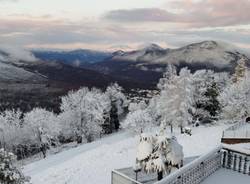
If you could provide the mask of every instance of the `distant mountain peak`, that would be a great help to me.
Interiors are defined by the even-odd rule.
[[[125,52],[123,50],[119,50],[114,52],[113,51],[112,56],[122,56]]]
[[[143,50],[148,51],[162,50],[165,50],[163,48],[158,45],[154,43],[152,43],[150,44],[143,49]]]
[[[219,45],[219,43],[215,41],[209,40],[210,41],[206,41],[190,44],[181,48],[195,49],[199,48],[200,49],[216,49]]]

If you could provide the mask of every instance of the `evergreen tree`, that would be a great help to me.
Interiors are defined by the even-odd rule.
[[[219,95],[219,90],[216,82],[212,82],[212,83],[207,89],[205,93],[205,96],[209,99],[206,102],[204,109],[208,111],[209,112],[212,117],[213,115],[213,117],[217,115],[220,109],[220,104],[217,98]]]
[[[232,81],[235,83],[239,82],[243,77],[244,79],[244,77],[246,73],[246,66],[245,59],[241,59],[240,61],[239,59],[237,66],[235,68],[235,72],[232,77]]]
[[[120,125],[120,123],[118,117],[118,111],[115,101],[112,101],[111,103],[110,118],[110,124],[112,128],[112,132],[113,130],[117,131],[119,129]]]

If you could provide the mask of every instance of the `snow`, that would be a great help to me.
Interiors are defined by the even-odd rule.
[[[175,139],[171,139],[170,144],[171,150],[167,157],[167,160],[170,160],[173,166],[174,165],[181,165],[181,163],[182,163],[184,159],[183,159],[184,157],[183,152],[183,148]]]
[[[224,169],[220,169],[202,182],[201,184],[237,184],[235,183],[244,184],[249,184],[250,182],[250,176],[246,175],[230,170]]]
[[[232,145],[224,144],[223,147],[231,150],[237,151],[243,153],[247,155],[250,155],[250,143],[242,143],[240,144],[234,144]]]
[[[43,160],[26,165],[23,170],[24,174],[31,176],[31,180],[33,184],[77,184],[111,184],[110,178],[111,172],[114,169],[129,167],[134,166],[136,154],[136,147],[140,138],[129,132],[121,132],[92,143],[82,145],[76,148],[71,149],[55,155],[50,156]],[[228,126],[223,124],[221,125],[193,127],[193,135],[190,136],[177,133],[180,129],[176,129],[175,137],[177,137],[178,141],[183,147],[185,157],[200,155],[214,148],[215,146],[220,144],[222,131]]]
[[[138,146],[137,151],[136,158],[140,161],[141,161],[149,157],[153,150],[152,139],[152,137],[150,135],[142,134],[140,140],[141,138],[141,140]]]

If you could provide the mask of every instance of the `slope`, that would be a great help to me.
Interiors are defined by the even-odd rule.
[[[41,184],[45,183],[50,184],[83,184],[110,184],[110,178],[111,170],[114,169],[132,166],[135,160],[136,145],[138,140],[138,137],[130,133],[122,132],[100,140],[96,142],[79,146],[79,147],[54,155],[43,160],[26,165],[23,170],[26,175],[30,175],[33,183],[36,184]],[[220,143],[221,134],[226,125],[216,125],[209,127],[200,127],[194,128],[192,136],[182,135],[176,133],[177,138],[184,148],[185,157],[194,156],[199,155],[211,149]]]

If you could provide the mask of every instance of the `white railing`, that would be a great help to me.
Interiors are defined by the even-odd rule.
[[[208,177],[222,167],[228,169],[250,175],[250,151],[243,150],[224,145],[221,145],[200,157],[171,174],[164,178],[160,181],[153,183],[156,184],[199,184]],[[132,179],[127,176],[120,173],[116,171],[112,171],[112,184],[143,184],[139,182]]]
[[[233,170],[244,174],[248,174],[250,177],[250,152],[249,150],[234,148],[230,146],[226,145],[223,146],[222,163],[222,167],[225,168]]]
[[[139,182],[119,172],[115,170],[113,170],[111,174],[111,184],[143,184]]]
[[[250,138],[250,124],[248,123],[243,122],[239,122],[234,125],[230,127],[223,131],[223,135],[222,138],[238,138],[242,139],[243,138],[248,138],[246,139]]]
[[[216,171],[222,166],[221,163],[221,157],[222,153],[221,151],[222,147],[220,146],[219,146],[208,153],[200,157],[189,164],[188,164],[175,172],[162,180],[158,182],[155,183],[158,184],[198,184],[200,183],[210,175]]]

